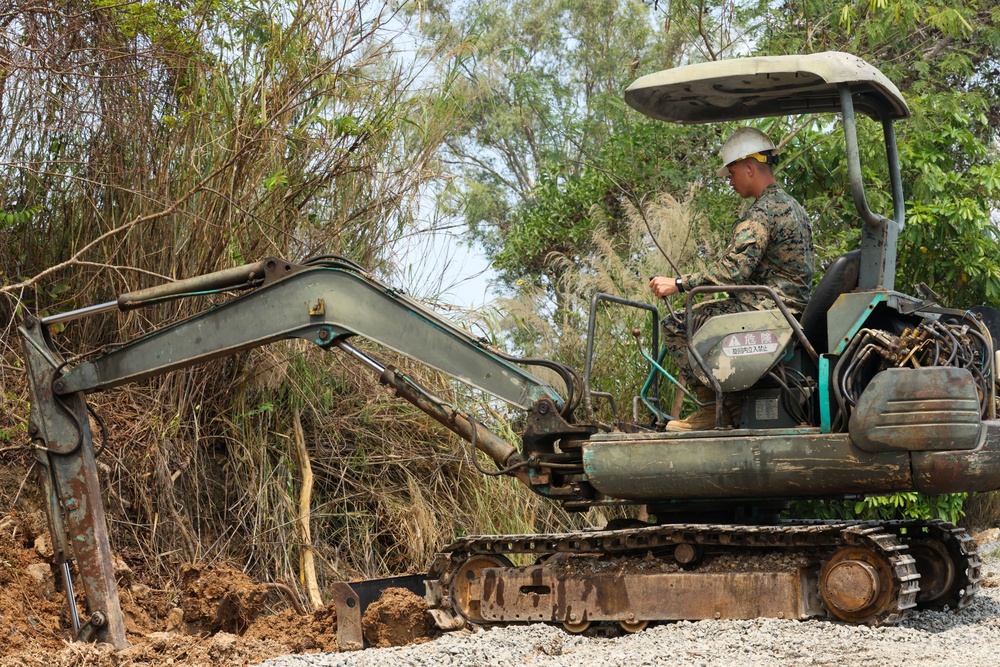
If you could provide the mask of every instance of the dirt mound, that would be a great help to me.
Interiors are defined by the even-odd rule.
[[[178,667],[212,664],[248,665],[286,654],[338,650],[336,613],[333,606],[305,614],[294,594],[286,585],[255,583],[237,567],[223,563],[183,566],[178,576],[179,586],[175,588],[160,575],[146,572],[144,555],[123,553],[125,560],[115,557],[115,569],[130,648],[116,653],[108,646],[74,642],[60,567],[52,565],[53,551],[44,514],[30,507],[28,512],[12,508],[0,518],[0,667],[82,666],[107,667],[171,664]],[[402,589],[391,589],[367,611],[364,622],[366,636],[372,645],[387,646],[426,641],[435,634],[422,599]],[[23,474],[0,475],[0,485],[6,499],[18,492]],[[87,607],[74,565],[73,576],[78,588],[77,606],[82,614]]]
[[[338,652],[336,612],[332,607],[323,607],[305,617],[294,610],[288,609],[273,615],[259,617],[243,636],[245,639],[266,641],[273,640],[286,644],[292,653],[325,652]]]
[[[181,583],[183,594],[181,605],[184,622],[188,625],[185,629],[188,634],[214,634],[220,632],[242,635],[258,616],[263,612],[267,591],[265,587],[253,583],[245,573],[223,564],[211,566],[185,565],[181,567]]]
[[[107,645],[74,643],[60,574],[50,562],[53,550],[42,515],[12,512],[0,519],[0,667],[74,667],[79,666],[116,667],[170,664],[179,667],[211,664],[248,665],[286,654],[338,650],[336,613],[333,606],[305,614],[290,589],[279,584],[256,584],[238,568],[224,564],[182,566],[179,590],[153,588],[144,576],[116,558],[121,602],[130,648],[117,653]],[[390,646],[426,641],[435,634],[424,600],[403,589],[389,589],[366,613],[363,624],[371,645]],[[85,607],[82,595],[77,604],[82,611]]]
[[[370,605],[363,616],[362,623],[365,638],[375,647],[381,648],[419,643],[425,642],[437,636],[436,628],[429,614],[426,601],[408,590],[401,588],[388,588],[382,594],[378,601]]]
[[[265,640],[247,640],[228,633],[220,633],[210,637],[179,636],[172,633],[163,632],[150,634],[139,639],[133,638],[133,646],[117,653],[107,644],[72,643],[54,651],[25,651],[0,659],[0,667],[151,667],[165,665],[183,666],[230,665],[234,667],[253,664],[270,658],[289,653],[288,647],[279,643]]]
[[[35,542],[39,532],[39,517],[25,515],[15,511],[0,519],[0,639],[0,657],[25,649],[61,649],[68,636],[62,630],[62,617],[65,612],[65,593],[57,589],[57,581],[51,567],[35,550]]]

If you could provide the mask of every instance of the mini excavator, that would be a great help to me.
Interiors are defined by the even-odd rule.
[[[571,632],[639,631],[652,622],[686,619],[814,618],[873,625],[895,623],[911,609],[960,609],[970,602],[980,583],[980,559],[966,531],[940,520],[848,521],[787,520],[782,513],[790,500],[859,497],[910,491],[933,494],[1000,490],[1000,421],[996,420],[999,312],[989,308],[948,309],[925,287],[914,297],[894,290],[897,236],[906,216],[893,124],[910,114],[898,89],[877,69],[850,54],[829,52],[802,56],[758,57],[690,65],[641,77],[624,92],[628,105],[653,118],[674,123],[710,123],[796,114],[840,114],[852,191],[861,226],[861,246],[833,261],[800,318],[778,309],[715,317],[698,327],[691,320],[691,298],[703,293],[769,289],[757,286],[698,287],[685,294],[691,365],[716,392],[718,406],[735,401],[742,405],[738,427],[668,433],[655,393],[664,357],[643,353],[651,378],[632,404],[649,413],[629,423],[619,414],[610,425],[595,418],[594,401],[614,398],[590,389],[595,307],[601,300],[644,310],[650,314],[652,350],[657,350],[658,310],[652,306],[598,293],[592,303],[584,376],[556,362],[512,359],[341,257],[326,256],[295,263],[276,258],[122,295],[116,301],[23,322],[20,331],[31,395],[29,434],[38,460],[53,542],[68,585],[73,560],[86,597],[86,615],[74,621],[78,638],[127,647],[96,468],[86,395],[283,339],[302,339],[353,357],[379,375],[382,383],[485,453],[499,472],[571,510],[644,503],[654,521],[616,520],[603,529],[570,533],[465,537],[442,548],[420,580],[433,617],[440,629],[536,622],[560,624]],[[84,361],[64,361],[48,333],[53,324],[210,292],[233,294],[225,302]],[[368,339],[497,397],[528,413],[520,444],[512,445],[408,376],[350,344],[353,337]],[[891,219],[869,210],[862,181],[855,113],[866,114],[883,127],[893,207]],[[556,389],[523,369],[534,364],[555,370],[564,386]],[[358,601],[345,592],[346,610]]]

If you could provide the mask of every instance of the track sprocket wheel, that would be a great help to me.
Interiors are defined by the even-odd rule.
[[[918,590],[918,575],[913,557],[905,553],[905,548],[892,535],[869,529],[847,535],[849,544],[836,551],[823,565],[820,573],[819,588],[820,597],[830,613],[837,619],[852,623],[872,625],[891,624],[901,619],[907,609],[913,607]]]

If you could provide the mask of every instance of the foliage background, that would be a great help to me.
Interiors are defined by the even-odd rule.
[[[924,280],[953,305],[1000,304],[1000,274],[995,223],[998,194],[998,6],[987,0],[942,4],[904,0],[668,0],[508,0],[400,2],[305,0],[72,1],[0,3],[0,342],[2,394],[0,452],[4,465],[28,471],[26,395],[15,328],[25,313],[42,315],[109,300],[119,293],[277,255],[297,261],[322,252],[344,254],[392,282],[403,282],[404,270],[390,260],[399,243],[422,226],[462,227],[496,267],[509,299],[464,320],[498,344],[582,366],[587,308],[597,291],[648,302],[647,276],[672,270],[650,245],[654,233],[681,268],[711,260],[740,205],[712,175],[725,126],[676,127],[650,121],[626,108],[620,92],[641,74],[694,61],[757,54],[849,50],[877,65],[902,89],[914,116],[897,127],[908,214],[900,245],[897,285],[903,291]],[[472,472],[466,447],[388,395],[349,361],[289,342],[91,398],[115,435],[100,463],[117,549],[167,578],[180,560],[234,559],[259,578],[295,581],[298,549],[315,549],[325,579],[422,569],[433,550],[463,532],[526,532],[602,521],[602,516],[570,517],[505,482],[484,480]],[[856,245],[858,227],[849,194],[839,128],[827,117],[768,119],[759,124],[782,145],[781,179],[813,214],[820,259],[825,262]],[[595,359],[595,387],[629,399],[642,379],[632,327],[648,346],[648,314],[601,309],[597,328],[608,340]],[[75,322],[56,336],[66,351],[94,350],[207,307],[205,299]],[[317,478],[312,545],[302,545],[292,525],[300,480],[290,439],[296,417],[303,425]],[[888,209],[878,127],[863,122],[861,141],[870,204],[876,212]],[[30,500],[29,485],[0,498],[3,511]],[[453,390],[442,378],[425,377],[445,394]]]

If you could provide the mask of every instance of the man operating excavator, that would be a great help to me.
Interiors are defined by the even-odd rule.
[[[759,285],[772,287],[793,315],[800,315],[808,302],[815,266],[811,224],[803,207],[777,184],[773,171],[777,149],[767,135],[757,129],[745,127],[737,130],[728,138],[721,151],[723,166],[718,172],[742,198],[756,199],[744,217],[734,225],[731,240],[727,248],[714,264],[702,271],[673,277],[658,276],[651,279],[649,287],[658,298],[671,296],[700,286]],[[697,378],[689,363],[684,318],[666,317],[662,322],[664,345],[678,365],[689,387],[693,388],[700,404],[697,410],[684,419],[670,421],[665,428],[672,431],[704,430],[716,427],[715,393]],[[776,308],[770,298],[764,293],[740,291],[722,299],[710,299],[694,305],[692,313],[697,325],[716,315]],[[724,427],[738,420],[735,406],[728,406],[723,412]]]

